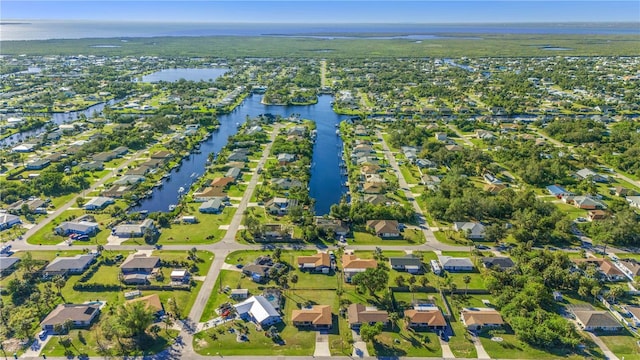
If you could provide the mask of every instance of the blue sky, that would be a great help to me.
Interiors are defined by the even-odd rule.
[[[458,23],[527,22],[585,22],[640,21],[640,0],[625,1],[555,1],[551,0],[523,1],[516,0],[506,1],[433,1],[429,0],[415,1],[266,1],[120,1],[95,1],[91,0],[75,1],[22,1],[1,0],[0,5],[0,19],[62,19],[127,21],[131,20],[226,23],[250,22],[283,23]]]

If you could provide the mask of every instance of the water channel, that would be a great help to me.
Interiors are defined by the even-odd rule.
[[[346,181],[346,177],[342,175],[339,165],[341,161],[342,143],[340,137],[336,135],[336,124],[345,118],[333,112],[331,103],[332,97],[328,95],[321,95],[317,104],[306,106],[269,106],[261,103],[262,95],[255,94],[246,98],[242,104],[229,114],[218,116],[220,127],[212,136],[202,142],[200,147],[201,153],[193,153],[183,160],[180,167],[173,169],[170,173],[170,177],[164,180],[163,186],[155,188],[151,196],[140,202],[132,211],[168,211],[170,205],[179,203],[179,188],[189,189],[194,182],[204,173],[207,159],[210,153],[218,153],[227,142],[228,137],[237,132],[237,124],[245,123],[247,115],[252,118],[258,115],[266,113],[288,117],[293,114],[299,114],[304,119],[310,119],[315,121],[317,129],[317,136],[313,154],[310,184],[310,196],[316,200],[314,209],[317,215],[327,214],[331,205],[339,202],[346,188],[342,186]]]

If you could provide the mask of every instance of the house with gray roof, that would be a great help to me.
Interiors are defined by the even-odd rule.
[[[40,170],[45,168],[49,166],[51,162],[49,159],[43,158],[45,159],[35,159],[30,161],[25,164],[25,168],[28,170]]]
[[[224,208],[224,205],[221,198],[216,198],[203,202],[199,208],[200,213],[206,213],[217,214],[221,212]]]
[[[237,148],[239,149],[235,149],[227,156],[227,161],[239,161],[246,162],[248,158],[249,150],[245,148]]]
[[[405,271],[411,274],[420,274],[423,272],[424,268],[422,261],[418,258],[410,255],[402,257],[390,257],[389,262],[392,269],[399,271]]]
[[[279,188],[283,190],[288,190],[292,188],[301,187],[303,187],[303,183],[300,181],[296,179],[284,178],[276,178],[271,180],[271,182],[273,186]]]
[[[461,232],[464,232],[469,239],[476,239],[480,240],[484,239],[484,235],[485,229],[484,225],[474,222],[454,222],[454,230]]]
[[[118,225],[112,230],[112,234],[119,237],[143,237],[147,229],[155,230],[155,224],[153,220],[148,218],[139,223],[126,223]]]
[[[84,162],[79,165],[81,171],[102,171],[104,168],[104,163],[101,161],[93,161],[89,162]]]
[[[10,273],[14,271],[18,264],[20,260],[20,258],[16,257],[10,257],[2,256],[4,257],[0,257],[0,275],[3,276],[9,275]]]
[[[294,154],[285,153],[281,153],[277,155],[277,160],[280,165],[287,164],[295,161],[296,159],[296,155]]]
[[[237,180],[241,175],[241,169],[234,167],[231,168],[230,167],[225,175],[225,177],[234,178],[232,179]]]
[[[95,235],[99,230],[99,224],[96,222],[77,219],[73,221],[67,221],[63,222],[53,230],[59,235],[66,236],[72,234],[89,235],[87,236]]]
[[[511,268],[515,266],[514,262],[508,257],[483,257],[482,260],[483,266],[488,269],[496,269],[503,270]]]
[[[584,180],[590,177],[591,177],[592,181],[597,182],[604,183],[608,182],[608,177],[600,175],[596,173],[590,169],[586,168],[580,170],[575,173],[576,177],[581,180]]]
[[[136,175],[124,175],[117,180],[113,182],[113,184],[120,185],[126,185],[139,183],[144,182],[146,178],[144,176]]]
[[[78,255],[72,257],[57,257],[46,266],[43,272],[43,276],[48,277],[57,275],[80,274],[85,272],[93,262],[95,259],[94,255],[86,254]]]
[[[20,217],[18,216],[7,213],[0,213],[0,230],[4,230],[13,227],[13,226],[21,223]]]
[[[577,322],[584,330],[591,331],[599,330],[604,331],[618,331],[623,328],[622,324],[617,321],[608,311],[580,310],[573,311]]]
[[[159,267],[160,259],[158,256],[136,255],[131,255],[119,266],[123,274],[131,274],[135,273],[140,274],[151,274],[155,268]]]
[[[87,202],[83,206],[85,210],[99,210],[104,208],[110,205],[115,203],[115,200],[111,198],[107,197],[94,197]]]
[[[452,272],[468,272],[474,270],[474,266],[470,259],[461,257],[442,256],[438,256],[438,260],[442,266],[444,270]]]
[[[91,324],[100,312],[100,306],[97,304],[60,304],[50,312],[40,324],[42,329],[51,333],[56,333],[54,332],[58,325],[63,325],[70,319],[75,327],[81,327],[85,328],[91,325]]]

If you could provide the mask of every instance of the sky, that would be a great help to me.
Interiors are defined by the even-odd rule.
[[[284,1],[263,0],[259,1],[230,0],[226,1],[121,1],[117,0],[105,1],[90,0],[74,1],[59,1],[1,0],[0,5],[0,20],[22,19],[133,21],[232,23],[442,23],[511,23],[534,22],[640,22],[640,0],[610,1],[593,0],[573,1],[536,0],[523,1],[517,0],[493,1],[434,1],[430,0],[396,1],[357,0],[353,1],[314,1],[310,0]]]

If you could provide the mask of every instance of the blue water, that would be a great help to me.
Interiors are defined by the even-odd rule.
[[[21,20],[16,23],[0,23],[1,40],[26,40],[131,37],[186,36],[251,36],[274,35],[302,35],[323,36],[342,35],[346,33],[363,34],[400,34],[417,36],[451,34],[618,34],[640,34],[638,23],[570,23],[510,24],[249,24],[229,23],[225,24],[148,22],[73,21],[65,20]],[[98,41],[95,45],[102,45]]]
[[[200,69],[196,68],[177,68],[175,69],[168,69],[157,71],[151,74],[143,76],[141,80],[143,82],[149,82],[154,83],[162,81],[169,82],[175,82],[181,79],[198,82],[199,81],[212,81],[230,70],[229,69],[221,68]]]
[[[327,95],[320,96],[317,104],[306,106],[269,106],[261,103],[262,95],[251,95],[237,108],[232,113],[219,116],[220,126],[219,130],[201,144],[201,154],[192,154],[183,161],[180,168],[172,170],[169,178],[162,187],[154,189],[152,196],[143,200],[139,205],[131,210],[136,211],[146,210],[151,212],[160,211],[167,212],[170,204],[177,204],[179,200],[178,188],[189,189],[194,182],[204,173],[207,157],[212,152],[218,153],[226,143],[229,136],[237,132],[237,123],[244,123],[247,116],[254,117],[260,114],[267,113],[287,117],[293,114],[299,114],[304,119],[314,120],[317,127],[317,138],[314,148],[312,163],[310,185],[310,194],[316,201],[314,211],[319,215],[327,214],[332,204],[339,202],[342,195],[346,189],[341,184],[345,182],[346,178],[340,175],[339,164],[341,160],[338,155],[343,147],[340,138],[335,134],[336,126],[344,118],[333,112],[331,104],[332,97]]]

